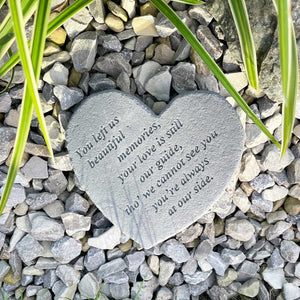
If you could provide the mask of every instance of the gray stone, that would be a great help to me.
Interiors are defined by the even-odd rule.
[[[126,263],[125,263],[124,259],[120,258],[115,258],[117,259],[111,260],[111,261],[101,265],[99,268],[98,273],[98,277],[102,279],[111,275],[117,273],[126,269],[127,267]]]
[[[65,264],[68,263],[80,255],[82,249],[82,245],[81,242],[77,241],[75,239],[66,236],[61,239],[52,243],[51,248],[51,253],[53,254],[54,258],[60,262]]]
[[[46,82],[52,85],[67,85],[68,81],[69,71],[65,66],[58,62],[56,63],[55,63],[51,69],[44,74],[43,79]]]
[[[276,145],[272,144],[269,144],[264,150],[262,154],[262,163],[267,170],[272,171],[279,172],[289,165],[291,164],[294,159],[294,156],[291,150],[287,149],[287,151],[285,155],[281,158],[280,157],[280,150]]]
[[[130,293],[129,289],[130,289],[129,285],[128,283],[124,283],[122,284],[110,284],[110,290],[112,298],[117,300],[120,299],[120,300],[128,298]]]
[[[293,183],[292,184],[296,183],[300,183],[300,158],[296,158],[288,167],[287,169],[287,173],[289,181],[289,183]]]
[[[103,0],[98,0],[91,2],[88,7],[91,14],[98,23],[104,23],[105,15],[105,10],[103,2]],[[90,297],[93,298],[95,297]]]
[[[100,265],[104,264],[105,262],[105,254],[103,250],[92,247],[90,247],[84,259],[84,265],[85,267],[89,272],[95,270],[100,267]]]
[[[64,141],[64,134],[61,133],[59,124],[57,120],[53,117],[51,115],[47,115],[45,118],[47,128],[49,136],[51,146],[54,151],[61,151]]]
[[[67,212],[71,212],[83,214],[86,214],[90,206],[89,202],[77,193],[74,192],[66,199],[65,204],[65,208]]]
[[[283,268],[284,266],[284,261],[281,256],[279,251],[278,248],[275,248],[267,262],[268,268],[273,269]]]
[[[139,251],[132,254],[127,255],[125,258],[125,262],[126,262],[128,266],[128,270],[133,272],[137,270],[144,261],[145,259],[145,254],[143,251]]]
[[[224,71],[229,73],[233,72],[237,72],[241,69],[240,68],[236,60],[231,54],[229,50],[230,49],[226,49],[224,53],[222,64]]]
[[[44,288],[42,289],[41,289],[37,292],[36,296],[36,300],[51,300],[52,298],[51,292],[48,289]]]
[[[114,35],[110,34],[106,35],[100,35],[99,38],[99,43],[101,44],[103,48],[111,52],[120,52],[122,49],[122,45],[118,38]]]
[[[66,51],[61,51],[58,53],[56,53],[49,56],[43,58],[42,65],[42,70],[43,70],[51,66],[55,63],[57,62],[61,62],[61,63],[69,61],[71,58],[70,54]]]
[[[288,229],[291,227],[291,224],[284,221],[278,221],[277,223],[269,227],[266,232],[266,236],[267,240],[272,240],[278,237],[282,234]]]
[[[103,74],[93,74],[90,79],[89,81],[89,85],[91,88],[93,92],[106,90],[109,89],[115,89],[116,85],[114,81],[108,78],[105,78],[105,75]],[[104,75],[104,78],[103,76]]]
[[[282,199],[286,197],[288,193],[288,189],[282,186],[274,185],[274,186],[270,188],[263,191],[262,194],[262,198],[265,200],[274,202],[278,200]]]
[[[211,14],[209,13],[205,7],[206,6],[197,5],[191,7],[188,12],[190,17],[197,20],[201,25],[203,25],[208,26],[212,20],[213,18]]]
[[[13,207],[21,203],[25,200],[26,196],[24,187],[22,185],[18,184],[14,184],[12,187],[8,200],[6,204],[9,207]],[[0,194],[1,196],[4,190],[4,186],[2,186],[0,190]]]
[[[120,229],[116,226],[112,226],[112,227],[108,229],[108,230],[96,237],[90,238],[88,240],[88,245],[101,249],[112,249],[121,242],[121,233]]]
[[[69,37],[72,39],[75,37],[85,29],[91,21],[92,17],[88,10],[89,9],[83,8],[70,18],[63,24],[66,31]],[[89,32],[91,31],[86,31]]]
[[[266,268],[262,273],[263,278],[272,288],[277,289],[282,289],[283,285],[284,284],[286,280],[285,281],[284,273],[283,269],[274,269]]]
[[[64,236],[64,229],[62,225],[62,224],[57,221],[45,216],[35,216],[31,222],[32,228],[31,233],[34,238],[39,241],[56,241],[60,239]]]
[[[270,187],[274,186],[275,183],[273,178],[270,175],[266,174],[261,174],[255,178],[250,182],[250,186],[257,192],[260,193],[267,188]]]
[[[169,257],[174,261],[177,263],[182,263],[188,261],[190,257],[190,255],[187,250],[182,243],[181,243],[174,239],[170,239],[162,244],[160,248],[163,254]]]
[[[225,272],[228,267],[228,264],[226,263],[218,252],[211,252],[207,258],[208,263],[210,263],[215,270],[216,274],[220,276],[224,276]]]
[[[8,156],[13,146],[13,145],[11,142],[15,139],[16,133],[16,129],[12,127],[0,127],[0,164],[4,163]]]
[[[217,281],[219,286],[223,286],[224,287],[228,286],[234,281],[237,279],[237,273],[234,269],[230,268],[228,268],[225,273],[224,276],[217,276]]]
[[[239,264],[245,260],[246,258],[245,254],[242,251],[238,250],[227,249],[223,249],[221,253],[221,256],[224,262],[225,261],[228,265],[232,265],[233,266]]]
[[[82,100],[84,95],[82,91],[78,88],[72,87],[71,88],[61,85],[59,85],[54,87],[53,91],[55,96],[57,97],[60,102],[61,108],[64,110],[66,110],[78,103]]]
[[[273,208],[273,202],[271,201],[266,200],[262,199],[261,195],[255,191],[254,191],[251,196],[252,207],[253,206],[254,206],[261,210],[261,211],[266,212],[271,212]]]
[[[261,117],[262,120],[271,116],[275,113],[278,108],[278,103],[272,101],[266,96],[263,97],[257,100],[257,104],[258,104]]]
[[[110,53],[106,55],[98,58],[95,64],[94,68],[99,71],[107,74],[111,76],[115,79],[117,79],[117,78],[122,71],[126,72],[129,75],[131,75],[132,69],[129,63],[125,60],[123,55],[120,53]]]
[[[162,67],[164,68],[159,69],[159,71],[146,82],[145,87],[146,91],[147,91],[158,100],[169,101],[170,95],[170,90],[172,77],[167,67]]]
[[[190,44],[184,39],[183,38],[179,45],[175,53],[174,58],[175,61],[183,61],[187,59],[189,57],[191,48]]]
[[[292,283],[284,283],[283,286],[283,295],[285,300],[295,300],[300,298],[300,288],[296,285]]]
[[[27,177],[37,179],[43,179],[48,178],[47,161],[44,160],[39,157],[35,156],[34,156],[30,158],[22,169],[22,171],[26,178]]]
[[[58,170],[55,170],[51,172],[49,178],[43,182],[45,190],[49,192],[54,194],[59,195],[66,189],[68,183],[62,171]]]
[[[26,199],[26,203],[34,210],[38,210],[46,206],[47,205],[52,203],[57,199],[57,195],[46,192],[41,192],[43,193],[36,193],[28,194]]]
[[[246,281],[254,277],[257,273],[259,269],[259,266],[255,263],[248,260],[246,260],[239,266],[238,271],[238,276],[237,280],[242,282],[245,281]]]
[[[165,257],[162,257],[160,260],[160,265],[159,270],[160,268],[158,280],[160,285],[163,286],[164,286],[167,284],[175,269],[175,263],[169,259]]]
[[[253,298],[257,296],[259,291],[259,280],[257,279],[251,279],[246,282],[239,288],[238,293],[245,296]]]
[[[95,299],[99,290],[100,286],[98,281],[94,274],[92,273],[86,273],[82,278],[78,286],[79,291],[82,297],[86,297],[91,299]]]
[[[11,98],[8,92],[5,92],[0,95],[0,113],[7,113],[11,108]]]
[[[83,231],[89,231],[91,226],[91,217],[86,217],[75,213],[69,212],[70,213],[65,213],[61,215],[61,218],[67,233],[70,237],[77,233]]]
[[[5,275],[9,272],[10,268],[10,267],[6,262],[5,260],[1,260],[0,263],[0,280],[2,283],[4,276],[5,278]]]
[[[172,76],[172,86],[176,91],[177,93],[181,93],[185,91],[192,91],[197,89],[197,84],[196,86],[195,79],[196,69],[194,64],[183,62],[179,62],[176,66],[172,68],[171,72]]]
[[[130,93],[130,78],[128,74],[126,72],[122,71],[118,77],[116,83],[117,85],[123,92]]]
[[[212,93],[196,92],[188,93],[178,96],[161,116],[157,117],[136,98],[116,91],[108,91],[91,95],[77,110],[70,121],[67,133],[67,145],[75,171],[80,183],[91,198],[111,222],[117,224],[124,233],[147,249],[186,228],[206,213],[211,203],[217,200],[237,170],[243,146],[243,136],[242,127],[234,110],[224,99]],[[165,193],[166,189],[174,188],[176,180],[186,181],[181,167],[185,165],[184,172],[200,173],[202,178],[194,188],[196,177],[184,184],[182,189],[172,198]],[[185,153],[179,161],[170,159],[165,166],[161,163],[156,163],[161,157],[160,152],[165,150],[173,152],[178,151]],[[143,170],[155,166],[155,175],[147,179],[140,168],[142,163]],[[172,136],[172,143],[166,148],[160,142],[153,144],[153,140],[162,137],[167,140]],[[138,160],[132,165],[128,164],[126,157],[130,156],[133,151]],[[197,130],[197,135],[201,136],[201,145],[195,143],[194,134],[190,129]],[[111,148],[102,143],[103,139],[114,140],[116,144]],[[168,184],[160,185],[164,181],[166,172],[173,172]],[[123,187],[130,187],[130,195],[136,195],[133,202],[128,200],[128,192]],[[199,120],[199,128],[193,124],[190,128],[190,119]],[[103,126],[107,127],[108,133],[103,136],[99,130]],[[195,207],[190,199],[198,199],[204,199]],[[180,110],[180,119],[173,119],[170,115],[174,116]],[[220,120],[220,115],[227,119],[226,126]],[[142,207],[139,200],[147,198],[146,204]],[[145,180],[149,181],[145,189],[140,186]],[[246,221],[249,230],[248,236],[252,231],[252,225]],[[141,116],[143,120],[143,129],[139,132]],[[152,148],[150,156],[142,150]],[[174,223],[170,218],[174,213],[177,221]],[[198,151],[205,153],[205,157],[197,156]],[[213,168],[212,161],[217,162],[218,168]],[[129,171],[131,167],[137,175],[133,176]],[[186,219],[186,211],[191,211],[190,217]],[[166,206],[163,202],[166,196],[169,199]],[[219,158],[225,156],[229,157],[227,161]],[[108,119],[108,115],[114,115],[114,119]],[[167,226],[165,222],[172,222],[172,226]],[[149,227],[145,224],[151,224],[151,233],[149,233]],[[137,145],[133,148],[128,147],[133,143]],[[134,112],[135,118],[127,111]],[[232,136],[232,129],[237,133]],[[191,114],[190,106],[195,113]],[[116,153],[115,147],[120,148]],[[107,177],[112,178],[108,183]],[[101,184],[101,191],[97,188]],[[138,143],[144,144],[141,148]],[[230,136],[230,144],[227,143]],[[109,150],[109,154],[103,154]],[[115,209],[111,210],[112,204]],[[162,128],[171,128],[166,130]],[[156,197],[161,194],[160,198]]]
[[[207,278],[211,275],[212,271],[205,272],[197,271],[192,275],[184,275],[184,278],[185,282],[190,284],[195,285],[207,280]]]
[[[159,45],[155,47],[155,51],[154,55],[153,60],[162,65],[171,65],[174,63],[174,59],[175,51],[172,50],[168,45],[164,44],[159,44]]]
[[[283,240],[281,243],[280,248],[280,252],[282,257],[289,262],[293,263],[297,262],[299,256],[300,248],[295,242],[291,241]]]
[[[209,27],[202,25],[200,25],[197,30],[196,34],[201,43],[211,56],[216,60],[218,60],[222,55],[223,54],[222,45],[219,41],[212,33],[209,28]]]
[[[28,234],[21,240],[21,241],[17,243],[16,248],[18,254],[24,263],[29,262],[42,255],[44,249],[42,245],[34,239],[32,235]]]
[[[120,272],[112,274],[104,278],[104,282],[118,284],[123,284],[128,282],[129,278],[127,274],[123,271],[120,271]]]
[[[269,224],[276,223],[276,222],[285,220],[287,217],[287,215],[285,211],[284,210],[281,210],[273,212],[267,214],[266,217],[267,217],[267,221]]]
[[[247,152],[243,155],[242,159],[241,168],[239,176],[240,181],[244,181],[248,182],[254,179],[260,172],[260,170],[259,165],[258,165],[254,155],[253,156],[252,152]]]
[[[237,220],[231,220],[226,223],[225,228],[225,234],[226,234],[239,241],[249,241],[252,237],[253,236],[255,231],[254,227],[249,221],[244,219],[240,220],[236,219]]]
[[[59,265],[56,270],[56,274],[62,281],[66,286],[71,286],[76,284],[79,283],[80,279],[80,275],[79,271],[75,270],[74,269],[72,266],[68,265]]]
[[[166,287],[161,287],[158,291],[156,295],[156,296],[155,300],[169,300],[173,299],[172,296],[173,298],[173,293]]]

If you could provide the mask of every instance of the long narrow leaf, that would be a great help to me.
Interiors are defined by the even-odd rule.
[[[69,6],[64,10],[49,23],[47,31],[47,36],[49,35],[55,30],[59,27],[67,20],[70,18],[80,10],[95,0],[77,0]],[[3,76],[15,66],[20,60],[19,53],[15,53],[0,69],[0,78]]]
[[[229,4],[234,20],[237,30],[241,47],[242,55],[248,79],[250,84],[254,89],[258,90],[258,78],[257,65],[256,52],[253,39],[248,16],[247,9],[246,5],[244,0],[228,0]]]
[[[11,17],[11,13],[9,12],[0,27],[0,59],[4,56],[13,43],[15,39],[13,27],[13,23]],[[23,0],[22,3],[22,8],[23,16],[25,24],[33,14],[36,8],[36,6],[37,0]]]
[[[22,103],[18,128],[15,143],[12,155],[12,159],[8,174],[6,184],[2,196],[0,206],[0,216],[5,206],[15,179],[22,157],[25,147],[30,127],[33,110],[33,103],[30,96],[28,87],[26,82],[24,89],[24,98]],[[36,83],[39,79],[43,54],[43,50],[45,45],[46,29],[51,7],[51,0],[41,0],[38,7],[33,34],[33,42],[31,51],[31,55],[34,72],[34,77]]]
[[[1,94],[7,91],[11,85],[14,77],[15,70],[13,67],[11,74],[10,80],[9,81],[5,87],[5,88],[0,91],[0,95]],[[9,58],[10,57],[12,56],[12,52],[10,48],[8,51]]]
[[[203,2],[205,1],[197,0],[172,0],[175,2],[183,3],[191,5],[197,5],[205,3]]]
[[[0,3],[0,10],[4,4],[6,0],[1,0]]]
[[[162,0],[150,0],[175,26],[185,39],[191,46],[206,64],[216,77],[220,81],[224,87],[234,99],[247,115],[265,134],[278,148],[280,145],[277,141],[272,135],[261,121],[260,121],[247,104],[227,79],[222,71],[199,42],[197,39],[185,24],[181,20],[173,10]]]
[[[281,156],[283,156],[287,150],[288,146],[292,133],[295,117],[298,83],[298,62],[297,45],[291,15],[287,14],[289,15],[288,21],[290,30],[290,35],[289,39],[291,48],[288,52],[288,57],[281,60],[281,70],[283,62],[289,64],[287,83],[287,87],[283,86],[283,92],[285,93],[285,87],[286,89],[286,96],[284,93],[283,114],[282,139],[281,152]],[[282,69],[282,86],[284,83],[284,74]],[[283,46],[280,39],[280,48],[284,47]],[[281,49],[281,57],[283,54],[284,50]],[[283,28],[287,28],[284,25]]]

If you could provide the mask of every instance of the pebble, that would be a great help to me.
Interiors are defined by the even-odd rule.
[[[203,230],[203,227],[198,223],[196,223],[187,228],[187,229],[176,235],[176,239],[180,242],[185,244],[193,241],[198,237],[200,236]]]
[[[113,31],[118,33],[123,31],[124,29],[124,24],[122,20],[118,17],[111,13],[110,13],[106,16],[105,20],[105,24]]]
[[[284,204],[284,208],[287,213],[292,216],[297,216],[300,212],[300,200],[292,197],[288,197],[285,201]]]
[[[59,62],[56,62],[51,69],[44,74],[43,79],[46,82],[52,85],[67,85],[68,81],[69,71],[66,67]]]
[[[296,285],[292,283],[285,283],[283,286],[283,295],[285,300],[292,300],[299,299],[300,297],[300,288]]]
[[[170,239],[162,244],[160,249],[164,255],[168,256],[170,258],[177,263],[182,263],[188,261],[190,257],[190,255],[189,253],[183,244],[179,242],[175,239]]]
[[[10,151],[12,148],[11,140],[12,142],[15,138],[16,134],[16,129],[12,127],[0,127],[0,164],[3,164],[9,155]]]
[[[213,18],[211,14],[202,6],[201,5],[197,5],[195,6],[191,6],[191,7],[188,12],[190,17],[196,20],[202,25],[208,26],[212,20]]]
[[[132,26],[134,31],[136,35],[145,36],[149,36],[154,37],[158,36],[157,30],[155,24],[155,17],[154,17],[151,15],[145,15],[147,16],[142,16],[133,18],[132,21]]]
[[[48,130],[50,142],[51,146],[54,151],[61,151],[64,141],[64,135],[61,133],[59,124],[55,118],[50,115],[47,115],[45,118],[47,130]]]
[[[112,227],[108,229],[108,230],[96,237],[90,238],[88,240],[88,245],[91,246],[101,249],[113,249],[116,245],[120,244],[121,235],[121,231],[120,230],[117,226],[112,226]]]
[[[208,277],[212,274],[212,271],[204,272],[200,271],[196,271],[193,275],[184,275],[184,278],[185,282],[190,284],[195,285],[200,283],[206,281]]]
[[[242,158],[241,167],[239,175],[239,180],[244,182],[248,182],[254,179],[260,172],[260,170],[259,165],[258,165],[254,155],[250,152],[246,152],[243,156]]]
[[[44,160],[39,157],[35,156],[34,156],[30,158],[22,169],[22,171],[25,177],[37,179],[44,179],[48,178],[47,161]]]
[[[31,233],[34,238],[39,241],[56,241],[60,239],[64,236],[64,228],[61,223],[50,218],[46,216],[38,215],[32,219],[31,224],[32,228]]]
[[[41,289],[37,292],[36,296],[36,300],[51,300],[52,298],[51,292],[48,289],[44,288],[42,289]]]
[[[132,71],[131,65],[125,60],[124,56],[120,53],[110,53],[103,56],[99,57],[96,62],[95,65],[95,69],[101,72],[109,75],[116,79],[122,71],[126,72],[129,75],[131,75]]]
[[[19,184],[13,184],[7,203],[6,202],[7,207],[14,207],[18,205],[19,204],[23,203],[26,198],[25,190],[23,186]],[[0,190],[0,194],[1,196],[4,190],[4,186],[2,186]]]
[[[160,259],[159,268],[160,272],[159,273],[158,279],[159,283],[161,286],[165,286],[167,284],[175,269],[175,263],[171,260],[165,257],[163,257]]]
[[[136,1],[134,0],[121,0],[121,6],[127,13],[129,18],[131,19],[135,16],[136,12],[135,5],[136,7]]]
[[[56,85],[53,90],[54,94],[58,99],[63,110],[66,110],[78,103],[82,100],[84,96],[83,92],[79,88],[71,87],[71,88],[61,85]]]
[[[300,248],[295,242],[286,240],[283,240],[280,245],[280,252],[282,257],[287,261],[291,263],[296,263],[299,257]]]
[[[90,247],[85,256],[84,261],[84,265],[85,267],[89,272],[97,269],[101,266],[100,265],[104,264],[106,260],[105,258],[105,254],[103,250],[92,247]]]
[[[86,214],[90,206],[89,202],[80,195],[77,193],[74,192],[70,194],[70,195],[65,201],[65,206],[66,212],[70,212],[82,214]]]
[[[95,299],[99,290],[100,287],[99,282],[93,273],[88,273],[84,275],[80,281],[79,286],[78,284],[78,289],[82,297],[86,297],[91,299]]]
[[[270,224],[275,223],[279,221],[284,221],[287,217],[287,215],[285,211],[284,210],[281,210],[277,211],[269,213],[266,214],[266,218],[268,223]]]
[[[259,280],[254,278],[247,281],[239,288],[238,293],[245,296],[253,298],[257,296],[259,291]]]
[[[98,273],[98,277],[102,279],[111,275],[122,271],[126,269],[127,267],[126,263],[125,263],[124,259],[120,258],[115,258],[117,259],[111,260],[111,261],[101,265],[99,268]]]
[[[0,263],[0,281],[3,281],[3,278],[6,276],[10,269],[10,266],[5,262],[7,261],[1,260]]]
[[[272,144],[270,144],[263,150],[262,157],[262,163],[265,169],[269,170],[270,171],[280,172],[281,171],[293,162],[294,158],[294,156],[291,150],[287,149],[286,153],[281,159],[280,156],[280,150],[276,145]]]
[[[282,234],[288,229],[290,228],[291,224],[284,221],[278,221],[277,223],[269,227],[266,231],[266,236],[267,240],[272,240],[278,237]]]
[[[221,57],[223,53],[222,46],[218,39],[213,35],[209,28],[203,25],[199,25],[199,26],[196,32],[197,37],[200,41],[201,43],[211,56],[216,60],[217,60]]]
[[[66,286],[70,286],[78,284],[80,280],[80,275],[79,271],[75,270],[74,269],[72,266],[68,265],[59,265],[56,270],[56,274],[62,281]]]
[[[9,111],[11,108],[11,103],[12,101],[10,96],[8,92],[3,92],[5,93],[0,94],[0,113],[5,113],[9,112]]]
[[[250,181],[250,185],[256,192],[260,193],[264,190],[270,187],[274,186],[275,183],[273,178],[270,175],[266,174],[260,174],[252,180]]]
[[[223,276],[221,276],[217,275],[217,281],[219,286],[226,287],[230,285],[231,283],[237,279],[237,273],[234,269],[230,268],[228,268]]]
[[[267,262],[268,268],[273,269],[283,268],[284,266],[284,261],[281,256],[278,248],[275,248]]]
[[[161,68],[159,71],[148,80],[145,86],[146,91],[147,91],[158,100],[169,101],[170,97],[170,90],[172,77],[168,69],[169,68]]]
[[[297,158],[288,166],[287,170],[288,180],[289,178],[289,183],[293,183],[292,184],[296,183],[300,183],[300,159],[298,158]]]
[[[270,188],[263,191],[262,194],[262,198],[265,200],[274,202],[279,200],[282,199],[287,196],[288,192],[288,189],[282,186],[279,186],[275,184],[274,186]]]
[[[120,41],[115,35],[109,34],[107,35],[100,35],[98,41],[99,39],[99,42],[102,46],[105,49],[109,51],[120,52],[122,49],[122,45]]]
[[[250,240],[254,234],[255,230],[253,225],[247,220],[243,219],[244,220],[240,220],[236,219],[226,223],[225,228],[225,234],[230,236],[236,240],[245,242]]]
[[[70,237],[77,233],[83,231],[89,231],[91,226],[91,217],[86,217],[75,213],[69,212],[70,213],[65,213],[61,215],[61,218],[67,233]]]
[[[133,272],[137,271],[140,266],[145,260],[145,254],[143,251],[139,251],[132,254],[126,255],[125,259],[124,259],[126,263],[128,266],[128,270],[132,272]]]
[[[156,46],[155,49],[153,60],[162,65],[171,65],[174,63],[174,59],[175,51],[174,51],[166,44],[160,44]]]
[[[216,274],[220,276],[224,276],[226,269],[227,271],[228,265],[227,263],[226,263],[218,252],[211,252],[207,258],[208,263],[210,263],[215,270]]]
[[[247,196],[241,188],[238,188],[235,192],[232,198],[233,203],[244,213],[246,213],[250,208],[251,204]]]
[[[248,260],[246,260],[238,267],[237,272],[238,270],[238,276],[237,280],[243,282],[251,279],[255,277],[259,269],[259,266],[255,263]]]
[[[195,79],[196,69],[194,64],[182,62],[179,62],[176,66],[172,68],[171,72],[172,76],[172,86],[176,91],[177,93],[181,93],[185,91],[192,91],[197,89],[197,84],[196,86]]]
[[[82,243],[70,237],[65,236],[59,240],[52,243],[51,246],[51,251],[55,259],[64,264],[68,263],[80,255],[82,248]]]
[[[21,241],[17,243],[16,248],[18,254],[22,260],[22,261],[26,263],[29,262],[42,255],[44,249],[42,245],[34,239],[32,235],[28,234],[27,234]]]
[[[277,289],[282,289],[284,283],[286,282],[283,269],[274,269],[266,268],[262,273],[263,278],[272,288]]]

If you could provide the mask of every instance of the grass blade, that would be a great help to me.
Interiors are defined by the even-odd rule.
[[[9,81],[4,89],[0,91],[0,95],[1,94],[7,91],[12,83],[14,76],[15,69],[13,67],[11,74],[10,80]],[[12,52],[10,48],[8,51],[9,58],[10,57],[12,56]]]
[[[48,24],[47,35],[48,36],[49,35],[55,30],[59,27],[67,20],[70,18],[80,10],[95,0],[77,0],[65,9]],[[19,54],[15,53],[0,69],[0,78],[3,76],[13,68],[20,60]]]
[[[30,127],[33,110],[33,104],[34,100],[39,103],[36,85],[40,75],[41,66],[43,55],[43,50],[45,45],[46,31],[51,8],[51,0],[40,0],[36,16],[33,37],[33,42],[31,50],[32,66],[27,46],[24,27],[20,28],[22,24],[22,18],[20,6],[15,1],[17,0],[9,0],[10,7],[12,10],[12,16],[16,29],[16,36],[20,53],[21,55],[24,70],[27,80],[24,89],[24,95],[21,108],[19,124],[16,137],[15,144],[13,151],[11,165],[8,174],[7,179],[0,203],[0,215],[1,215],[5,206],[15,179],[22,157],[25,147]],[[53,158],[51,146],[49,150]],[[40,112],[40,116],[44,120],[43,116]]]
[[[197,0],[171,0],[175,2],[183,3],[191,5],[197,5],[205,3],[203,2],[205,1]]]
[[[283,107],[282,143],[281,148],[281,157],[285,154],[291,137],[295,118],[296,103],[297,99],[298,79],[298,62],[297,45],[291,15],[291,4],[290,0],[284,1],[277,1],[279,0],[273,2],[278,13],[279,33],[280,54],[282,77],[282,86],[284,98]]]
[[[258,88],[258,78],[257,65],[256,52],[252,34],[249,21],[246,4],[244,0],[228,0],[229,4],[234,20],[237,30],[239,38],[242,54],[244,64],[249,82],[252,87],[257,90]]]
[[[0,3],[0,10],[4,4],[6,0],[1,0]]]
[[[13,43],[15,39],[15,37],[13,29],[13,24],[11,16],[11,12],[9,12],[2,23],[0,27],[0,59],[4,56]],[[25,24],[33,14],[36,8],[36,6],[37,0],[23,0],[22,3],[22,8],[23,16]]]
[[[206,64],[216,77],[220,81],[224,87],[234,99],[247,115],[265,134],[278,148],[280,145],[277,141],[272,135],[261,121],[257,117],[250,108],[244,100],[234,88],[228,80],[220,68],[210,56],[197,39],[185,24],[181,20],[173,10],[162,0],[150,0],[175,26],[185,39],[191,46]]]

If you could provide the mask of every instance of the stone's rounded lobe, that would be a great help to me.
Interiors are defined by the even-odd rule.
[[[220,198],[233,175],[237,172],[243,150],[244,132],[238,117],[234,110],[223,97],[211,92],[191,92],[178,95],[158,116],[139,100],[131,95],[112,90],[94,94],[83,101],[71,118],[67,132],[67,146],[74,169],[79,181],[91,199],[108,219],[128,236],[139,243],[145,248],[149,248],[186,228],[208,211],[213,203]]]

